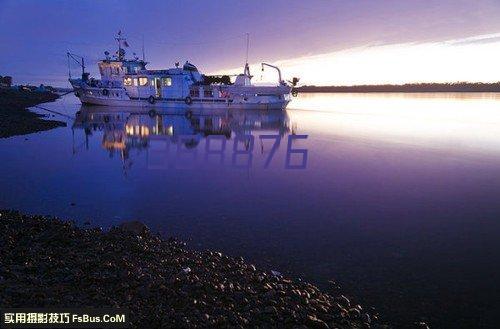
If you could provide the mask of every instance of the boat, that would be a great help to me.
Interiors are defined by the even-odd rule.
[[[173,68],[154,70],[146,69],[147,63],[144,57],[140,60],[134,53],[134,58],[126,59],[125,47],[129,47],[127,42],[120,31],[115,39],[118,43],[118,49],[114,56],[110,56],[109,52],[105,52],[105,58],[97,62],[101,79],[91,78],[89,73],[85,71],[84,58],[68,52],[68,67],[71,60],[75,61],[81,66],[82,72],[81,77],[73,79],[69,68],[69,79],[75,94],[83,104],[122,107],[140,107],[149,111],[166,108],[173,108],[186,110],[197,109],[217,109],[260,110],[284,110],[291,99],[292,88],[298,80],[297,78],[287,82],[283,80],[280,69],[273,65],[266,63],[261,63],[262,71],[266,67],[276,69],[278,76],[278,81],[276,85],[268,86],[260,86],[252,84],[252,75],[247,61],[244,66],[243,73],[232,76],[226,75],[203,75],[195,65],[187,61],[181,66],[177,62]]]

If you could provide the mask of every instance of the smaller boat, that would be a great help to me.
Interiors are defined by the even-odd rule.
[[[280,68],[266,63],[262,63],[262,71],[266,66],[275,69],[278,75],[277,85],[271,86],[258,86],[253,84],[248,63],[244,66],[243,73],[234,76],[224,75],[204,75],[199,72],[196,66],[187,61],[181,66],[177,62],[174,68],[155,70],[148,70],[146,61],[137,57],[130,59],[125,58],[126,53],[124,49],[128,44],[120,31],[115,39],[118,43],[118,49],[114,57],[105,51],[105,59],[99,61],[98,65],[101,79],[92,78],[85,70],[84,59],[68,52],[68,59],[76,61],[82,68],[81,78],[71,78],[71,72],[69,79],[75,94],[83,104],[126,107],[142,107],[151,110],[164,108],[203,109],[276,110],[284,110],[291,99],[292,88],[299,79],[294,78],[290,83],[283,81]]]

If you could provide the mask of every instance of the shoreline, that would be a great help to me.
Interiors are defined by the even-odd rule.
[[[174,239],[165,240],[153,234],[143,225],[138,222],[128,222],[104,232],[99,229],[78,228],[74,223],[48,217],[24,215],[16,211],[0,210],[0,248],[3,255],[0,259],[0,294],[2,298],[0,307],[121,307],[129,309],[132,327],[143,325],[170,327],[204,327],[209,326],[244,327],[269,326],[324,328],[390,328],[377,322],[377,316],[368,313],[359,305],[352,304],[344,295],[335,296],[321,291],[313,285],[296,279],[285,278],[280,273],[263,271],[240,258],[229,257],[215,251],[197,251],[187,248],[185,244]]]
[[[28,108],[39,104],[56,101],[60,96],[51,92],[35,92],[1,88],[0,91],[0,138],[6,138],[14,136],[29,134],[66,126],[66,122],[44,119],[46,116],[32,112]]]
[[[458,83],[420,83],[414,84],[392,85],[388,84],[384,85],[363,85],[341,86],[303,86],[294,88],[294,92],[301,93],[500,93],[500,83],[476,83],[460,82]]]
[[[416,94],[420,93],[424,94],[439,93],[445,94],[446,93],[455,93],[474,94],[489,93],[493,94],[496,93],[500,93],[500,89],[499,91],[446,91],[441,91],[297,91],[297,93],[308,93],[329,94],[327,93],[333,94],[337,93],[338,94],[345,94],[349,93],[356,94],[378,94],[376,93],[385,94],[383,93],[389,94],[393,93],[394,94]]]

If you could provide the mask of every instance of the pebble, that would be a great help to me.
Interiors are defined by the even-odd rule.
[[[5,241],[0,260],[0,284],[9,288],[2,291],[2,307],[23,307],[28,299],[32,305],[52,305],[62,307],[114,307],[118,305],[131,311],[131,328],[158,327],[165,323],[172,327],[192,327],[263,328],[281,326],[293,328],[363,328],[363,323],[374,322],[368,314],[361,317],[359,308],[349,307],[350,301],[344,296],[332,296],[305,282],[263,271],[241,259],[228,257],[218,252],[201,252],[188,249],[183,242],[173,239],[163,240],[154,235],[140,222],[127,222],[107,232],[95,229],[80,228],[71,223],[39,216],[32,217],[11,211],[2,211],[0,223],[0,241]],[[344,309],[357,312],[356,316],[347,317]]]
[[[343,295],[341,295],[341,296],[337,298],[337,302],[342,306],[345,308],[346,308],[350,306],[350,302],[348,298]]]
[[[321,320],[313,316],[309,316],[311,315],[307,316],[307,319],[306,323],[308,327],[315,329],[326,329],[330,328],[328,324]]]

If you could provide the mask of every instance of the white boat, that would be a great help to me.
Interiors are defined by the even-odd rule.
[[[177,62],[174,68],[158,70],[150,70],[146,68],[147,63],[144,58],[140,59],[136,56],[132,59],[126,59],[124,47],[129,45],[119,32],[116,38],[118,45],[118,51],[112,57],[105,51],[106,58],[98,62],[101,79],[90,78],[89,73],[85,73],[85,67],[83,58],[70,53],[67,54],[69,60],[74,60],[80,64],[82,68],[81,78],[71,78],[71,69],[69,80],[74,90],[75,94],[83,104],[126,107],[141,107],[151,111],[164,108],[201,109],[213,109],[284,110],[290,101],[292,88],[299,79],[294,78],[291,82],[287,83],[282,78],[280,68],[262,62],[262,70],[266,67],[274,68],[278,74],[278,84],[273,86],[257,86],[251,83],[252,75],[246,62],[243,73],[233,76],[226,75],[220,76],[209,76],[201,74],[195,66],[188,62],[181,66]]]

